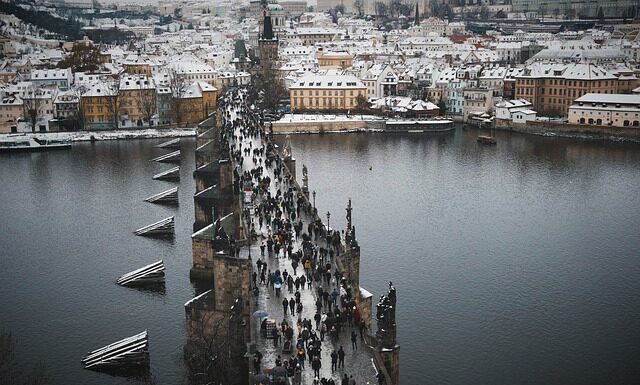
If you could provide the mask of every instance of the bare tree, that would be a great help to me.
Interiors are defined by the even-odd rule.
[[[564,9],[564,14],[566,19],[572,20],[576,17],[576,13],[575,9],[568,6],[568,7]]]
[[[263,94],[262,108],[269,111],[274,112],[277,110],[280,100],[286,98],[287,92],[281,81],[276,74],[277,69],[269,68],[264,71],[258,83],[258,87]]]
[[[188,319],[187,331],[188,337],[184,350],[184,361],[187,371],[188,380],[192,384],[236,384],[242,382],[242,373],[246,373],[246,361],[243,350],[238,350],[238,343],[235,339],[238,333],[233,333],[230,327],[231,321],[228,313],[219,312],[211,309],[202,309],[193,312]]]
[[[175,69],[169,72],[168,86],[170,90],[170,111],[173,119],[179,127],[182,122],[185,112],[183,108],[183,99],[186,93],[188,86],[182,77],[178,74]]]
[[[105,94],[107,111],[109,119],[112,124],[114,129],[118,129],[119,127],[120,104],[119,95],[119,79],[112,79],[106,81]]]
[[[388,8],[386,4],[384,2],[380,1],[379,1],[375,3],[375,9],[376,15],[381,16],[387,16],[388,12]]]
[[[144,121],[151,127],[152,118],[156,111],[156,93],[154,88],[147,87],[141,83],[143,83],[141,80],[140,88],[137,101],[139,109],[142,113]]]
[[[353,3],[353,7],[357,10],[358,16],[362,16],[363,15],[364,7],[364,0],[355,0]]]
[[[46,385],[49,381],[43,364],[38,364],[29,369],[21,368],[15,360],[15,344],[11,334],[6,332],[0,332],[0,384],[25,385]]]
[[[40,115],[40,109],[42,102],[41,96],[42,92],[41,89],[30,86],[24,93],[23,102],[23,114],[25,119],[29,122],[31,126],[32,132],[36,132],[36,124]]]
[[[81,130],[85,129],[85,125],[86,119],[85,112],[81,105],[82,101],[82,96],[86,91],[86,87],[82,85],[81,86],[73,88],[72,91],[74,95],[78,102],[78,108],[74,112],[74,116],[70,118],[73,119],[77,122],[77,127]]]
[[[390,13],[393,18],[394,14],[398,17],[400,15],[400,11],[402,6],[403,5],[402,0],[391,0],[388,8]]]
[[[366,96],[362,94],[358,94],[356,98],[356,111],[360,113],[361,114],[365,112],[369,109],[369,105]]]

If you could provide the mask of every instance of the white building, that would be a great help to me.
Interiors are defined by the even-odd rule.
[[[50,85],[55,85],[62,89],[67,89],[71,85],[73,77],[70,67],[66,69],[51,69],[37,70],[35,69],[31,71],[30,79],[34,86],[34,87],[38,87]]]
[[[513,100],[503,101],[496,104],[495,109],[495,118],[497,122],[502,121],[507,125],[511,122],[516,123],[526,123],[530,121],[535,121],[538,113],[532,109],[533,105],[528,101],[524,99],[515,99]]]
[[[466,88],[463,92],[464,100],[463,113],[465,122],[469,120],[471,116],[484,114],[489,112],[493,106],[493,94],[492,90],[484,88]]]
[[[632,94],[602,94],[588,93],[576,99],[573,104],[569,107],[568,118],[571,124],[623,127],[640,127],[640,95]]]
[[[493,67],[491,68],[485,68],[482,73],[479,77],[479,83],[480,87],[490,89],[493,91],[493,96],[500,98],[503,96],[504,82],[505,75],[507,70],[505,67]]]
[[[360,78],[362,82],[367,88],[367,98],[379,98],[392,95],[396,95],[398,81],[398,77],[392,67],[386,64],[376,64],[367,69]]]

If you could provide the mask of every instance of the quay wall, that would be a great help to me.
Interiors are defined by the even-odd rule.
[[[545,136],[553,136],[602,140],[627,141],[640,142],[640,128],[628,127],[597,126],[593,125],[579,125],[566,123],[537,121],[525,123],[515,123],[505,120],[496,120],[495,125],[495,129],[505,130],[529,134]]]
[[[324,120],[320,121],[316,120],[301,121],[280,121],[272,122],[272,127],[274,134],[299,133],[313,133],[336,132],[348,132],[374,130],[385,130],[385,122],[382,120]]]

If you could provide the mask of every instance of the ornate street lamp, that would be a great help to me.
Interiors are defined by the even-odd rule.
[[[327,249],[329,246],[329,241],[330,223],[330,215],[331,215],[329,211],[327,211],[327,245]]]
[[[316,192],[314,189],[312,192],[313,202],[313,206],[314,212],[315,214],[316,202],[315,203],[316,196]]]

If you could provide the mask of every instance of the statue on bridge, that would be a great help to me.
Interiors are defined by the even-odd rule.
[[[376,307],[376,315],[378,330],[376,333],[376,337],[379,345],[383,348],[394,348],[396,345],[396,324],[395,320],[396,298],[396,290],[391,281],[389,283],[389,289],[387,295],[381,295],[380,299]]]
[[[345,237],[345,241],[348,246],[353,247],[357,247],[358,245],[356,238],[355,230],[355,226],[352,225],[352,213],[353,209],[351,203],[351,198],[349,198],[348,204],[346,210],[346,215],[347,227]]]

